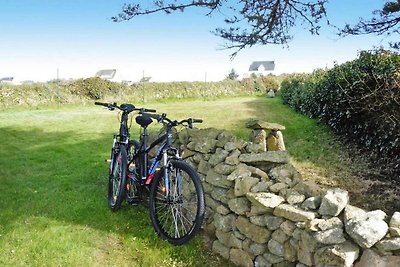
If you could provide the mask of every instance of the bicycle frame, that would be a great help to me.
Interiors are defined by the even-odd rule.
[[[168,151],[175,151],[174,155],[176,158],[180,158],[178,149],[172,147],[172,136],[171,129],[167,127],[167,132],[158,138],[149,145],[147,145],[147,141],[148,136],[147,132],[147,128],[144,128],[143,134],[141,135],[142,139],[141,146],[136,153],[130,163],[136,159],[142,159],[141,161],[143,166],[140,166],[140,175],[142,183],[147,186],[151,183],[156,173],[159,164],[163,161],[163,167],[168,165]],[[156,153],[155,158],[150,167],[148,169],[147,162],[147,156],[150,150],[161,143],[161,145]],[[165,168],[164,172],[166,192],[168,194],[169,185],[167,168]]]

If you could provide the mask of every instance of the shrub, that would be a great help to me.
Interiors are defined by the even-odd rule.
[[[312,117],[316,117],[329,125],[337,132],[345,135],[350,139],[369,149],[374,149],[378,154],[387,157],[396,162],[395,166],[400,167],[400,55],[396,53],[380,50],[361,52],[356,60],[335,66],[330,71],[317,71],[311,74],[291,75],[281,83],[281,93],[283,101],[298,111]]]
[[[117,83],[102,79],[98,77],[94,77],[90,78],[77,80],[70,84],[71,93],[77,95],[81,96],[85,96],[95,100],[103,98],[105,95],[118,93],[125,86]]]

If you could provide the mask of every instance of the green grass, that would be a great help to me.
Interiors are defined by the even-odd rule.
[[[112,135],[118,128],[117,112],[111,112],[95,106],[67,106],[67,107],[17,111],[7,110],[0,113],[0,266],[129,266],[220,266],[229,264],[205,250],[201,238],[179,247],[172,246],[156,237],[150,222],[148,211],[144,206],[131,207],[126,205],[116,213],[111,212],[107,206],[106,191],[107,183],[106,178],[107,166],[103,160],[109,156]],[[313,179],[326,184],[346,184],[346,178],[352,178],[348,172],[348,162],[341,159],[341,149],[334,141],[328,129],[282,105],[280,99],[269,99],[261,97],[240,97],[203,101],[151,102],[144,105],[179,119],[190,117],[204,119],[203,127],[215,127],[229,130],[239,137],[247,139],[250,131],[244,127],[246,121],[254,117],[284,125],[288,128],[283,133],[287,147],[294,162],[307,179]],[[137,134],[138,128],[133,123],[131,132]]]

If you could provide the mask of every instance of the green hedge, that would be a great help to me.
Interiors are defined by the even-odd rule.
[[[281,94],[284,102],[298,111],[321,120],[329,125],[337,132],[345,135],[350,139],[396,162],[396,167],[400,167],[400,54],[381,50],[361,52],[356,60],[339,65],[327,71],[317,71],[311,74],[301,74],[289,76],[281,85]]]

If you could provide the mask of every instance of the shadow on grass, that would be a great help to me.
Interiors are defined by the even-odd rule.
[[[57,132],[44,132],[41,128],[23,129],[7,127],[0,130],[0,236],[14,235],[29,226],[31,218],[45,218],[74,225],[96,229],[106,234],[118,235],[121,239],[140,240],[149,248],[156,250],[166,249],[172,258],[185,262],[185,258],[194,258],[199,251],[199,239],[189,246],[174,247],[157,237],[151,224],[147,207],[145,205],[129,206],[125,203],[122,209],[117,212],[112,212],[107,206],[107,165],[103,162],[109,155],[111,143],[110,136],[94,139],[90,135],[80,136],[71,131]],[[41,231],[36,228],[29,231]],[[43,224],[41,230],[47,227]]]

